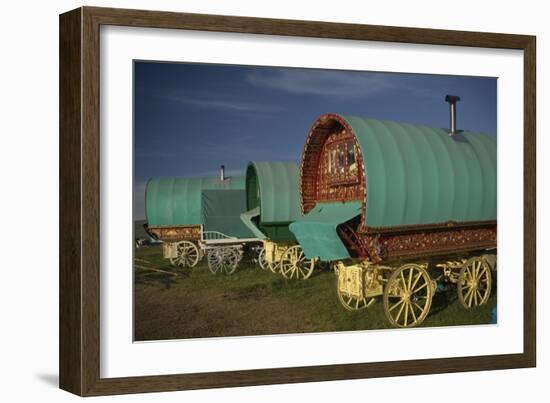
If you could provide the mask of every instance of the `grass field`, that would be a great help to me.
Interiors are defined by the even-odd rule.
[[[391,327],[383,312],[381,299],[368,309],[358,312],[350,312],[343,309],[336,296],[336,280],[334,272],[318,270],[306,281],[291,281],[267,271],[263,271],[252,263],[242,263],[233,275],[211,274],[204,258],[192,271],[173,268],[163,257],[160,246],[135,249],[135,280],[134,295],[135,341],[152,340],[313,332],[378,329]],[[467,310],[461,306],[456,295],[456,287],[435,294],[430,314],[423,323],[423,327],[483,324],[491,323],[491,311],[496,305],[496,291],[485,306]]]

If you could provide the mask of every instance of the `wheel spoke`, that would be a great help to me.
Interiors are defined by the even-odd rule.
[[[487,268],[484,268],[482,273],[481,273],[479,278],[479,282],[483,282],[487,283],[489,274]]]
[[[473,298],[473,294],[475,293],[471,292],[470,295],[469,301],[468,303],[468,307],[471,307],[472,302]]]
[[[405,305],[404,322],[404,326],[406,327],[408,322],[408,318],[409,304],[407,301],[404,305]]]
[[[470,268],[471,267],[467,267],[466,272],[467,272],[467,276],[464,276],[468,279],[467,281],[471,282],[473,279],[473,274]]]
[[[398,322],[402,312],[403,312],[403,311],[405,304],[402,304],[400,309],[399,310],[396,318],[395,319],[396,322]]]
[[[403,303],[405,301],[402,299],[399,301],[387,310],[389,311],[387,312],[390,312]]]
[[[415,287],[422,275],[423,274],[419,272],[416,277],[411,287],[410,288],[410,289],[414,289]]]
[[[480,303],[484,300],[484,296],[482,296],[482,294],[478,291],[480,290],[476,290],[476,292],[479,297],[479,303]]]
[[[410,311],[413,317],[414,321],[413,323],[416,323],[417,321],[417,317],[414,311],[413,305],[409,303],[408,303],[410,307]]]
[[[464,296],[464,297],[465,302],[473,291],[473,288],[468,288],[468,289],[465,295]]]
[[[414,294],[428,286],[428,282],[425,282],[425,283],[413,291],[412,290],[412,294]]]

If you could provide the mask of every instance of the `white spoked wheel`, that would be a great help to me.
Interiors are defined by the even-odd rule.
[[[182,241],[177,243],[177,256],[174,258],[170,258],[170,263],[175,266],[183,268],[192,268],[196,266],[198,262],[200,257],[200,253],[198,247],[193,243],[189,241]]]
[[[258,263],[261,269],[265,271],[269,269],[268,263],[266,259],[266,253],[265,248],[262,247],[258,255]]]
[[[482,305],[486,303],[490,296],[492,284],[491,271],[489,265],[485,259],[478,257],[473,257],[467,261],[460,271],[457,288],[459,300],[463,307],[468,309]]]
[[[392,273],[385,287],[383,296],[385,313],[388,319],[394,326],[401,327],[413,327],[422,323],[428,314],[430,309],[433,295],[433,284],[428,273],[422,266],[415,264],[405,264]]]
[[[232,274],[236,269],[241,258],[239,251],[235,248],[229,247],[218,247],[207,250],[207,254],[208,266],[210,270],[213,274],[220,272],[224,273],[228,275]]]
[[[311,275],[313,271],[315,263],[315,259],[308,259],[305,255],[300,245],[295,245],[288,248],[283,254],[281,258],[280,269],[281,273],[285,278],[292,279],[308,279]]]

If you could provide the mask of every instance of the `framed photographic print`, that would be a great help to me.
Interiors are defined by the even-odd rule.
[[[535,37],[530,36],[84,7],[62,14],[60,21],[60,387],[82,396],[529,367],[536,363],[535,284]]]

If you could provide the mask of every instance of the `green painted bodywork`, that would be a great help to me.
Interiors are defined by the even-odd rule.
[[[288,242],[296,241],[294,236],[287,226],[301,216],[301,212],[299,188],[299,169],[298,164],[285,162],[253,162],[249,163],[246,175],[247,211],[259,209],[259,214],[253,217],[249,214],[241,218],[249,225],[254,225],[268,238],[273,241]]]
[[[424,126],[348,116],[341,116],[352,129],[360,146],[365,168],[367,189],[365,226],[371,229],[406,226],[444,224],[450,221],[461,223],[496,220],[497,202],[497,137],[481,133],[464,131],[450,137],[446,130]]]
[[[313,209],[300,219],[290,225],[290,230],[294,233],[302,248],[307,258],[319,257],[321,260],[326,261],[349,258],[350,256],[345,246],[339,237],[336,230],[337,226],[354,218],[361,214],[361,202],[336,202],[334,203],[317,203]]]
[[[245,195],[245,180],[243,176],[227,178],[222,184],[216,177],[206,178],[154,178],[148,181],[146,188],[146,218],[150,227],[193,225],[204,224],[202,217],[202,204],[203,190],[219,190],[228,189],[241,190],[242,208],[240,212],[244,211]]]

